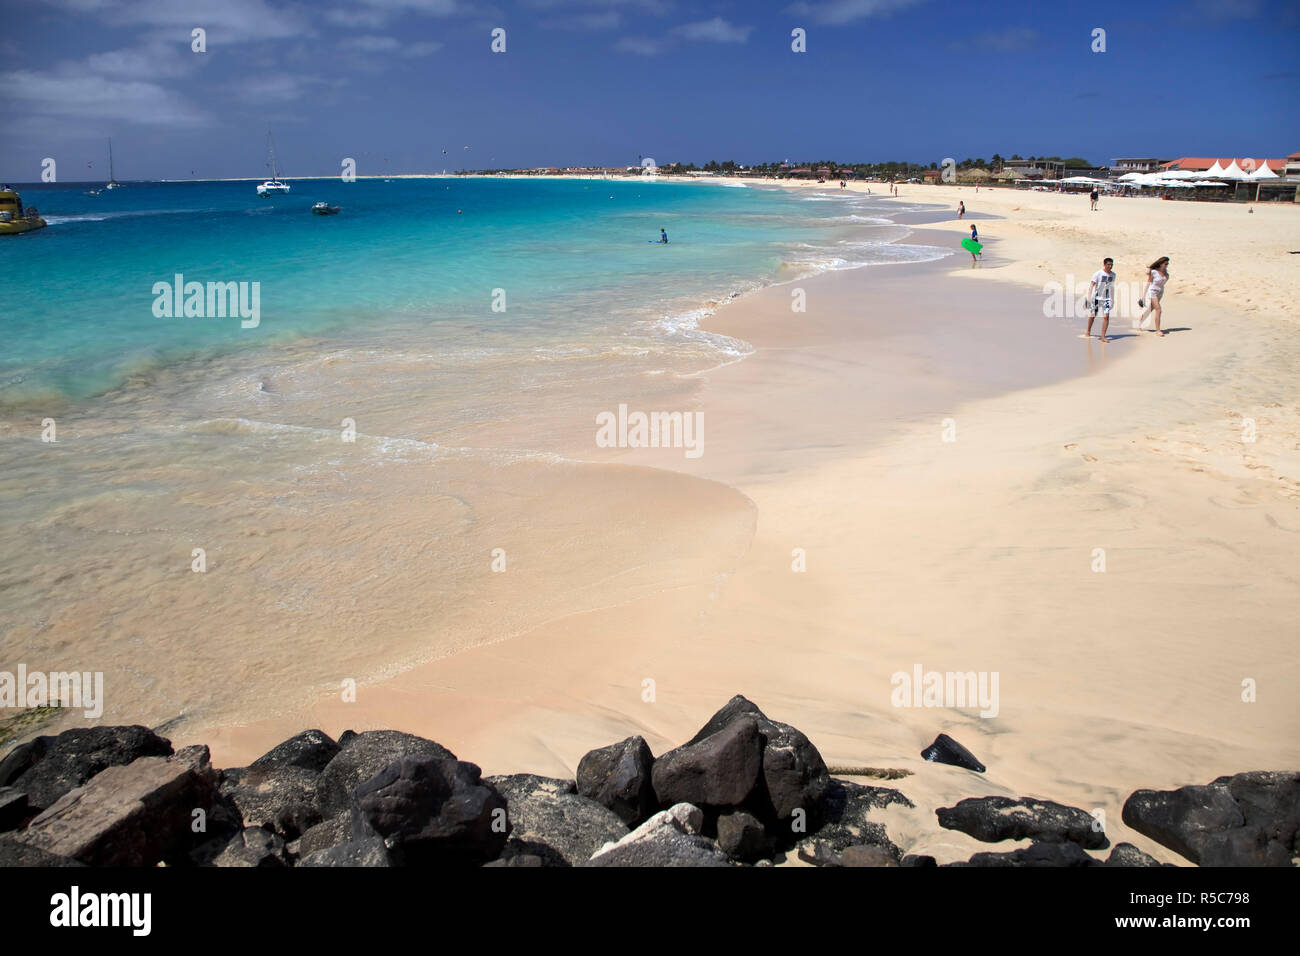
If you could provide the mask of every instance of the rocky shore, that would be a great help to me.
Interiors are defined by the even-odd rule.
[[[903,792],[834,777],[808,737],[738,695],[717,712],[690,741],[655,758],[644,739],[635,736],[585,754],[573,780],[518,774],[483,777],[479,768],[432,741],[397,731],[346,732],[336,741],[316,729],[299,733],[243,768],[215,769],[203,745],[174,750],[169,741],[141,725],[76,729],[19,743],[0,762],[0,866],[587,866],[594,867],[775,865],[792,857],[820,866],[936,866],[934,857],[905,855],[871,811],[915,807]],[[1168,791],[1138,790],[1125,801],[1122,818],[1130,828],[1201,866],[1291,866],[1300,854],[1300,772],[1255,771]],[[1158,861],[1127,842],[1112,846],[1100,822],[1083,810],[1040,799],[974,796],[937,810],[938,824],[992,844],[1029,839],[1031,845],[1002,852],[982,852],[950,866],[1158,866]],[[980,773],[985,767],[959,743],[941,734],[922,756]]]

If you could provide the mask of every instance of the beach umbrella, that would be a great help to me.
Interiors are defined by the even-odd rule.
[[[1198,181],[1191,183],[1192,186],[1197,187],[1220,187],[1225,188],[1230,184],[1222,182],[1211,181],[1205,180],[1207,181]]]

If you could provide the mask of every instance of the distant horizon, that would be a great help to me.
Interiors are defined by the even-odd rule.
[[[612,169],[635,170],[636,166],[603,166],[589,164],[559,167],[553,166],[523,166],[492,169],[460,169],[455,171],[384,173],[356,173],[354,179],[360,180],[462,178],[470,176],[490,176],[507,173],[523,173],[539,169],[556,169],[562,172],[549,178],[565,178],[561,173],[572,170],[577,174],[583,170]],[[219,182],[262,182],[270,177],[265,175],[252,176],[210,177],[177,177],[117,179],[118,184],[208,183]],[[45,183],[38,180],[5,180],[0,176],[0,181],[9,185],[30,186],[52,185],[89,186],[104,183],[104,179],[59,180],[53,183]],[[872,166],[907,163],[908,167],[924,170],[938,167],[904,160],[891,160],[871,162],[852,160],[842,162],[835,160],[836,167],[842,169],[857,166]],[[281,172],[279,181],[290,182],[298,180],[317,181],[341,179],[340,174],[314,174],[292,175]],[[823,163],[818,160],[798,160],[790,162],[793,168],[807,168]],[[695,165],[695,171],[702,171],[696,161],[684,163],[674,161],[664,163],[656,167],[661,169],[676,165]],[[1254,155],[1255,159],[1284,160],[1286,156]],[[1099,168],[1113,168],[1114,158],[1106,163],[1088,164]],[[1163,161],[1173,161],[1192,154],[1168,157]],[[710,160],[706,162],[735,162],[731,160]],[[1003,157],[1003,162],[1021,161]],[[1229,154],[1223,154],[1217,158],[1227,158]],[[1252,154],[1240,154],[1238,159]],[[1024,161],[1034,161],[1025,156]],[[1216,156],[1212,152],[1205,156]]]

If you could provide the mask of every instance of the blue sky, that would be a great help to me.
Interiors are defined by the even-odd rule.
[[[872,161],[1057,154],[1107,163],[1116,156],[1243,155],[1281,157],[1300,148],[1300,5],[1292,0],[1187,0],[1181,3],[955,3],[936,0],[806,0],[766,3],[659,0],[520,0],[502,4],[442,0],[0,0],[6,30],[0,36],[0,180],[35,181],[43,157],[56,157],[60,181],[104,179],[105,139],[113,137],[119,180],[265,175],[266,131],[273,128],[282,175],[338,174],[342,157],[355,157],[361,174],[507,166],[634,164],[639,154],[669,161],[813,159]],[[807,53],[791,52],[791,30],[807,32]],[[491,30],[506,30],[506,53],[491,52]],[[206,29],[206,53],[192,52],[191,30]],[[1091,52],[1093,28],[1106,29],[1106,52]]]

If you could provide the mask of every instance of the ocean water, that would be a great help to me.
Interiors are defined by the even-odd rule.
[[[80,186],[19,187],[50,227],[0,241],[5,347],[0,354],[0,669],[103,671],[106,721],[222,723],[299,707],[348,678],[362,684],[455,650],[516,635],[542,620],[721,573],[752,531],[745,501],[697,478],[606,463],[594,445],[596,415],[627,403],[639,409],[692,410],[703,371],[745,357],[749,344],[707,331],[707,315],[739,294],[823,270],[939,258],[946,251],[911,244],[874,198],[658,182],[427,179],[293,182],[290,196],[262,200],[251,182],[138,184],[90,197]],[[154,287],[180,274],[189,282],[258,283],[259,322],[246,329],[238,316],[156,316]],[[338,217],[310,214],[317,199],[343,207]],[[672,242],[651,245],[662,226]]]
[[[658,321],[661,343],[680,347],[706,303],[805,271],[889,260],[933,257],[931,250],[889,243],[904,234],[861,200],[806,200],[775,191],[664,183],[558,180],[423,179],[419,180],[299,180],[288,197],[256,197],[253,183],[150,183],[87,196],[85,186],[23,186],[24,201],[40,208],[50,227],[0,245],[7,301],[6,348],[0,359],[0,405],[54,397],[86,398],[107,392],[132,377],[191,360],[289,344],[305,337],[352,343],[392,338],[455,352],[493,344],[548,347],[604,345],[646,331],[645,319]],[[218,317],[158,317],[153,312],[155,282],[172,282],[179,272],[187,282],[258,282],[261,320],[255,329]],[[339,216],[315,217],[308,209],[318,199],[343,207]],[[729,352],[736,344],[697,338],[694,345]],[[504,289],[504,311],[493,311],[494,289]],[[667,247],[649,243],[663,227],[671,239]]]

